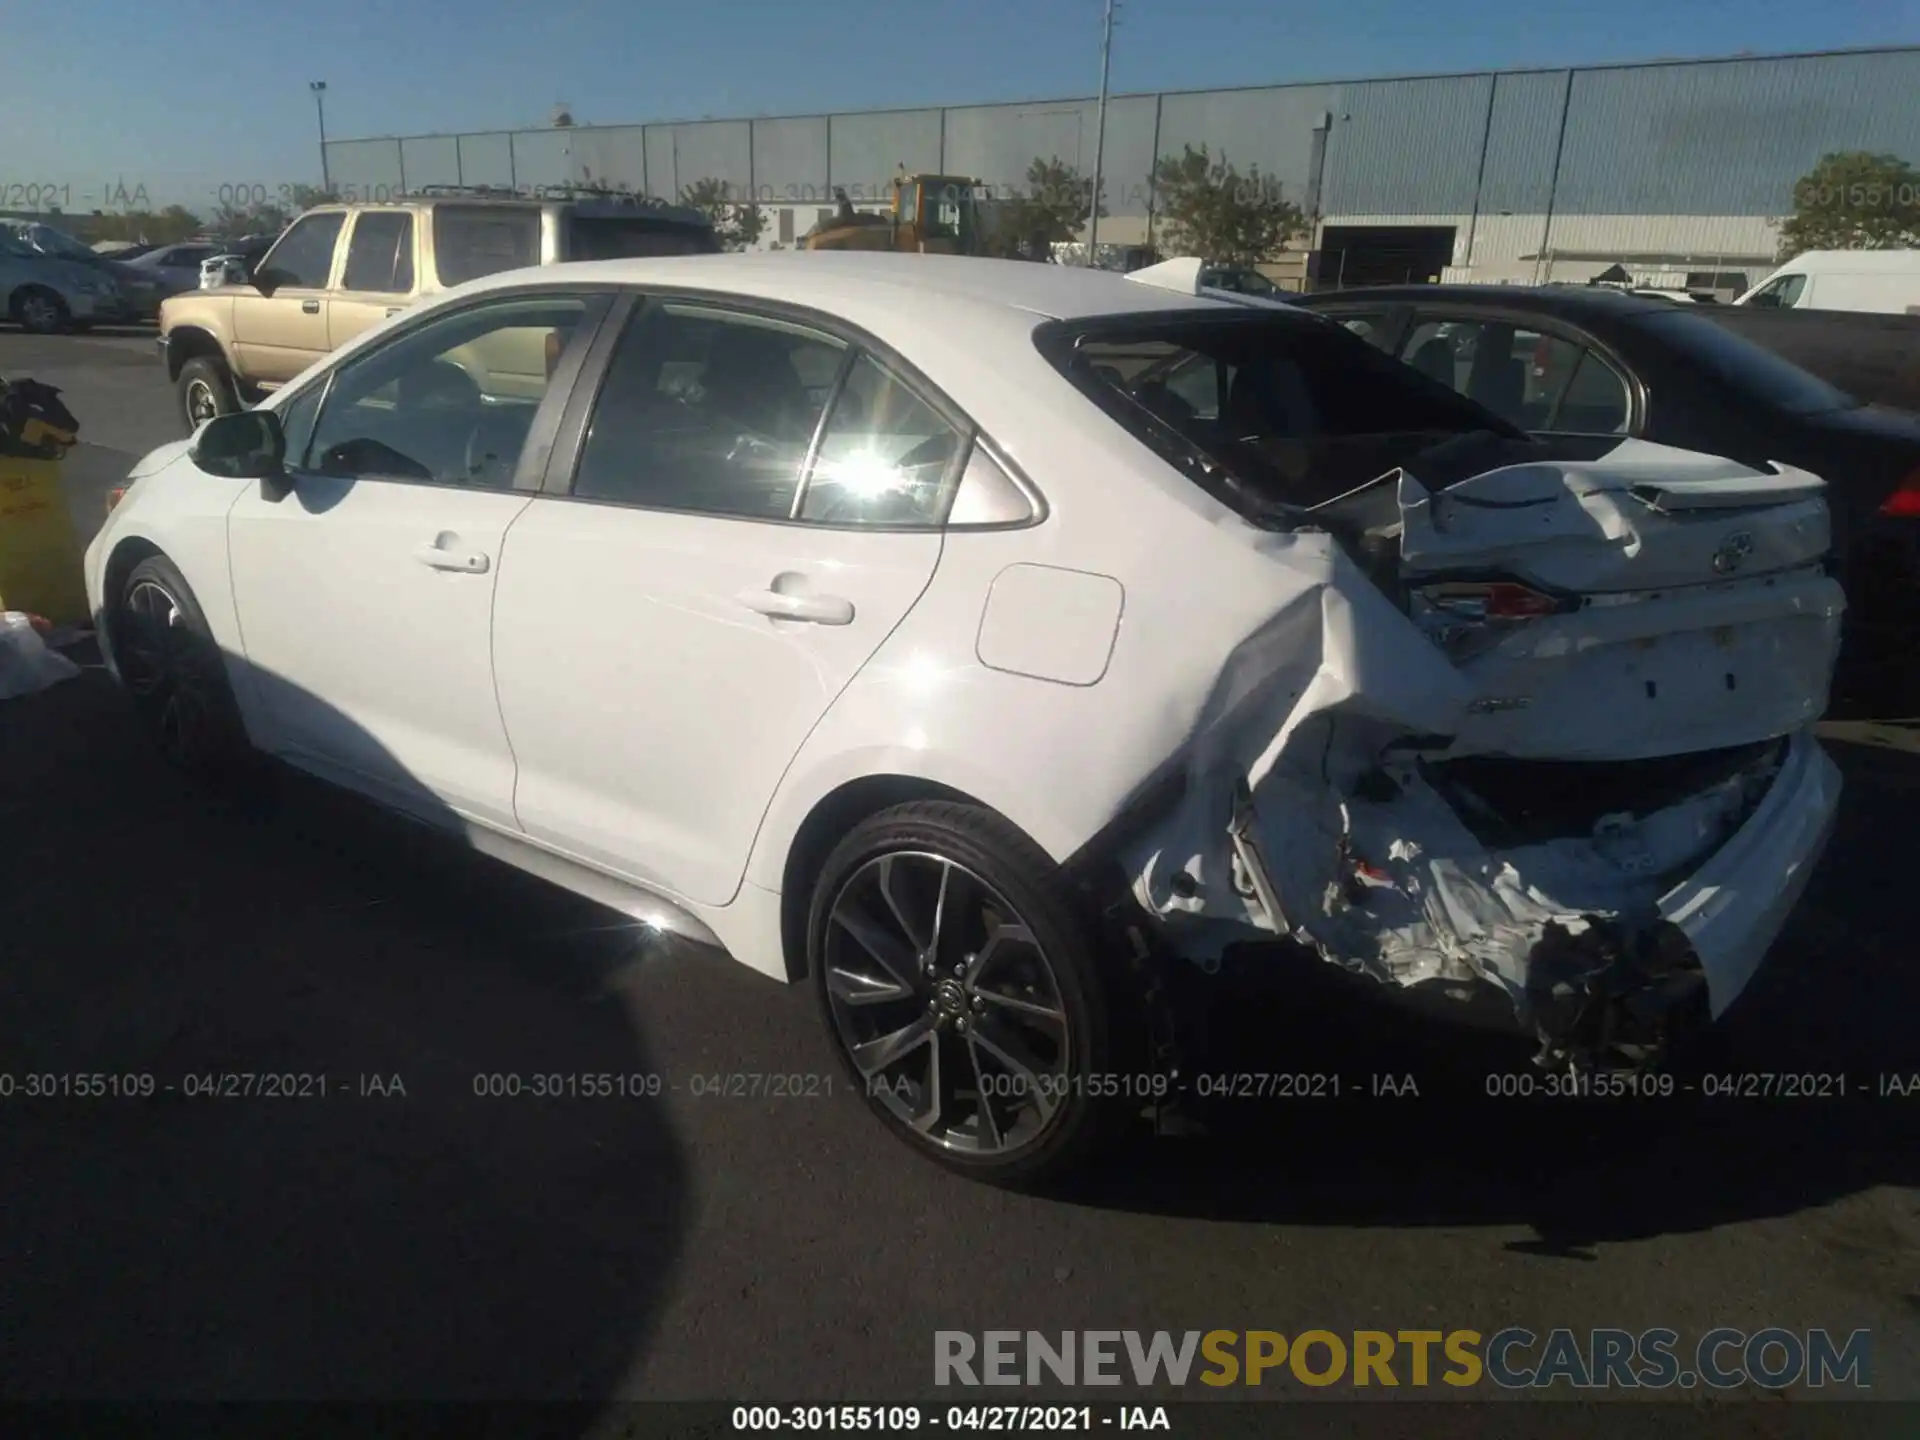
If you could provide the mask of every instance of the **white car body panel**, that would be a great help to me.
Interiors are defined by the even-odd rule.
[[[1843,600],[1817,566],[1828,541],[1820,481],[1628,442],[1592,465],[1515,465],[1434,494],[1409,475],[1387,492],[1404,579],[1493,565],[1586,599],[1452,655],[1432,615],[1408,615],[1326,529],[1262,530],[1202,492],[1060,375],[1032,343],[1044,318],[1249,307],[1251,302],[1102,274],[938,257],[814,254],[594,263],[487,277],[355,338],[328,366],[421,314],[505,286],[624,283],[755,298],[818,309],[902,351],[1045,497],[1040,524],[931,534],[838,531],[405,486],[416,497],[267,516],[252,484],[208,480],[184,462],[122,503],[88,553],[88,586],[98,608],[107,555],[132,535],[165,549],[190,579],[228,653],[306,681],[457,814],[472,843],[647,919],[712,939],[767,975],[788,974],[780,922],[790,851],[809,814],[849,781],[892,775],[954,790],[1002,813],[1058,862],[1079,854],[1163,778],[1184,778],[1184,798],[1112,857],[1176,949],[1204,964],[1232,939],[1285,934],[1388,984],[1477,977],[1525,1003],[1529,957],[1549,924],[1670,919],[1698,948],[1716,1012],[1744,985],[1820,851],[1838,782],[1805,729],[1823,708]],[[1768,774],[1725,783],[1594,836],[1499,854],[1474,840],[1420,776],[1413,754],[1618,761],[1795,736]],[[850,625],[776,621],[737,602],[779,578],[852,601]],[[250,729],[269,748],[348,755],[343,738],[306,735],[242,692]],[[411,549],[446,531],[493,557],[486,577],[426,570]],[[1352,862],[1362,848],[1375,903],[1354,904]],[[1367,798],[1366,776],[1383,770],[1400,778],[1392,799]],[[1648,888],[1669,861],[1695,867],[1683,883]],[[309,546],[296,532],[333,521],[335,536]]]
[[[492,603],[504,535],[530,498],[523,494],[303,475],[298,489],[281,500],[267,500],[252,486],[228,513],[233,595],[275,752],[305,752],[324,762],[358,772],[387,799],[436,800],[464,817],[513,826],[514,759],[495,697],[491,652]],[[472,556],[480,571],[445,567]]]
[[[519,768],[514,811],[527,834],[637,881],[704,904],[725,904],[738,889],[766,804],[805,737],[923,591],[940,557],[940,534],[865,532],[666,513],[545,498],[535,500],[509,536],[500,576],[493,644],[499,700]],[[784,618],[752,608],[765,593],[850,604],[848,624]]]

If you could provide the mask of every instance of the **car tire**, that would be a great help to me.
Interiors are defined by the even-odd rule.
[[[828,1036],[854,1089],[886,1127],[916,1150],[955,1172],[997,1185],[1031,1188],[1062,1179],[1091,1155],[1142,1103],[1139,1092],[1113,1094],[1117,999],[1096,963],[1095,930],[1049,856],[1007,820],[975,804],[915,801],[885,809],[858,823],[829,854],[813,886],[807,935],[810,977]]]
[[[182,366],[177,383],[182,417],[190,434],[208,419],[237,412],[241,408],[232,379],[224,363],[216,358],[201,356],[190,359]]]
[[[14,292],[11,303],[12,318],[27,332],[37,334],[60,334],[71,326],[71,313],[65,302],[57,293],[42,286],[26,286]]]
[[[110,602],[109,629],[116,668],[142,729],[171,767],[200,780],[236,780],[249,771],[255,757],[227,674],[224,656],[190,587],[175,565],[163,556],[152,556],[136,564]]]

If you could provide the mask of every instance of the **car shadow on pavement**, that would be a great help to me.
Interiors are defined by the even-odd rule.
[[[1830,744],[1846,778],[1837,830],[1804,899],[1748,991],[1709,1034],[1705,1053],[1677,1071],[1671,1095],[1549,1099],[1527,1043],[1439,1027],[1384,1005],[1356,1005],[1323,983],[1322,962],[1306,959],[1215,1014],[1208,1074],[1239,1079],[1240,1097],[1194,1108],[1195,1135],[1136,1143],[1077,1185],[1071,1198],[1100,1207],[1218,1219],[1352,1226],[1527,1225],[1535,1234],[1508,1247],[1524,1253],[1591,1259],[1590,1246],[1794,1213],[1876,1186],[1920,1186],[1920,955],[1906,836],[1920,801],[1920,755]],[[1319,1098],[1282,1097],[1304,1085],[1262,1076],[1308,1077]]]
[[[0,810],[10,861],[0,901],[0,1312],[0,1395],[16,1399],[599,1399],[644,1355],[686,1224],[687,1167],[658,1099],[536,1099],[534,1076],[603,1076],[643,1093],[655,1067],[606,978],[633,958],[633,934],[610,913],[291,773],[240,800],[177,780],[139,738],[117,687],[98,669],[0,707]]]

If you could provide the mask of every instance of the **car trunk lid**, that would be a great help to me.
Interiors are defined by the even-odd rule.
[[[1823,566],[1830,541],[1824,483],[1812,474],[1780,465],[1764,474],[1721,458],[1628,440],[1597,461],[1534,459],[1474,474],[1442,489],[1428,489],[1411,465],[1318,509],[1317,515],[1368,559],[1375,578],[1454,665],[1474,692],[1450,752],[1574,760],[1628,760],[1751,743],[1808,724],[1824,712],[1844,600]]]

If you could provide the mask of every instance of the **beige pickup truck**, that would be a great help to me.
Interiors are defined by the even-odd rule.
[[[247,281],[172,296],[161,306],[159,346],[189,431],[216,415],[232,412],[283,385],[331,350],[425,296],[493,272],[565,261],[717,252],[720,247],[709,222],[698,211],[624,199],[512,199],[428,193],[393,202],[320,205],[305,212],[281,235]],[[470,357],[484,388],[503,394],[544,382],[545,356],[535,350],[525,355],[497,354]]]

